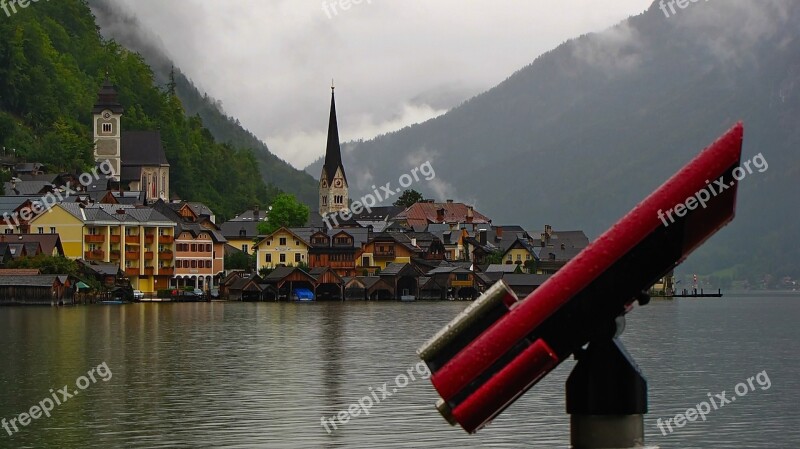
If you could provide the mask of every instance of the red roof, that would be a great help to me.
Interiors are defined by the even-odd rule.
[[[425,226],[429,224],[458,223],[467,223],[486,224],[490,223],[490,219],[482,214],[476,211],[469,205],[462,203],[431,203],[424,202],[414,204],[396,216],[395,220],[406,220],[410,226]],[[443,210],[443,216],[438,215],[440,210]],[[471,211],[472,218],[469,217]]]

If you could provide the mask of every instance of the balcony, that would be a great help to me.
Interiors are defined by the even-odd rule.
[[[101,250],[91,250],[93,251],[89,251],[85,252],[85,259],[91,261],[103,261],[105,256],[103,251]]]
[[[126,252],[125,255],[126,260],[138,260],[140,259],[140,255],[139,252]]]
[[[152,267],[145,267],[144,271],[144,275],[147,276],[153,276],[154,274],[154,268]]]
[[[121,236],[119,235],[111,235],[109,238],[110,242],[113,243],[120,243],[121,239]]]
[[[139,276],[140,270],[138,267],[133,267],[131,268],[125,268],[125,275],[128,276]]]
[[[158,254],[158,258],[161,260],[173,260],[174,258],[174,256],[172,252],[161,252]]]
[[[105,236],[101,234],[97,235],[85,235],[85,242],[88,243],[102,244],[105,240]]]
[[[140,239],[139,235],[127,235],[125,238],[125,243],[128,244],[132,244],[137,245],[140,243]]]
[[[145,260],[153,260],[154,256],[154,253],[151,251],[147,251],[149,252],[145,252],[144,257]]]
[[[175,241],[174,240],[173,236],[165,235],[161,235],[163,236],[159,236],[158,241],[159,244],[171,244]]]
[[[120,251],[115,250],[111,250],[109,254],[110,254],[110,259],[113,260],[120,260],[121,256],[121,255]]]
[[[148,244],[152,244],[154,241],[155,236],[153,235],[145,235],[145,243]]]
[[[389,257],[394,258],[395,256],[395,252],[394,248],[390,248],[388,249],[375,249],[374,254],[375,257]]]
[[[173,276],[175,273],[175,268],[173,267],[163,267],[158,270],[159,275],[164,276]]]

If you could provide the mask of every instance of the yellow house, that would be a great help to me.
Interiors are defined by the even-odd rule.
[[[285,228],[281,228],[260,241],[255,247],[255,252],[257,257],[256,270],[259,271],[263,268],[267,268],[271,269],[281,265],[286,266],[296,266],[302,263],[308,265],[308,258],[309,244],[301,237],[290,229]]]
[[[538,255],[534,246],[528,242],[518,238],[505,252],[502,257],[502,264],[515,264],[523,267],[523,270],[526,262],[537,259]]]
[[[81,258],[90,261],[118,264],[130,279],[133,288],[149,293],[168,288],[171,278],[175,275],[174,256],[174,223],[152,208],[121,205],[98,204],[87,206],[76,203],[61,203],[52,207],[51,212],[42,214],[30,221],[30,230],[51,229],[60,234],[66,256],[75,259]]]
[[[84,224],[83,220],[63,207],[61,204],[56,204],[49,211],[38,216],[30,221],[29,226],[31,233],[50,233],[59,234],[66,257],[73,259],[78,259],[83,257],[84,251],[84,242],[83,238],[84,232]]]
[[[259,237],[258,228],[259,223],[267,221],[267,213],[257,208],[245,211],[234,218],[220,225],[222,235],[227,240],[227,244],[248,254],[256,254],[255,244],[260,241]]]

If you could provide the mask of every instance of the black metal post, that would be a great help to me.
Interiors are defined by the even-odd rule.
[[[571,444],[574,449],[623,448],[644,447],[644,423],[643,416],[647,411],[647,382],[635,363],[617,338],[610,338],[606,340],[592,341],[587,348],[576,355],[578,362],[567,380],[566,391],[567,412],[571,415]]]

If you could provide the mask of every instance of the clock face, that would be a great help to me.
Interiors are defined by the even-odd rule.
[[[109,119],[111,117],[111,113],[107,111],[103,113],[103,117],[106,119]]]
[[[340,179],[336,179],[334,183],[335,183],[335,187],[339,188],[342,187],[342,180]]]

